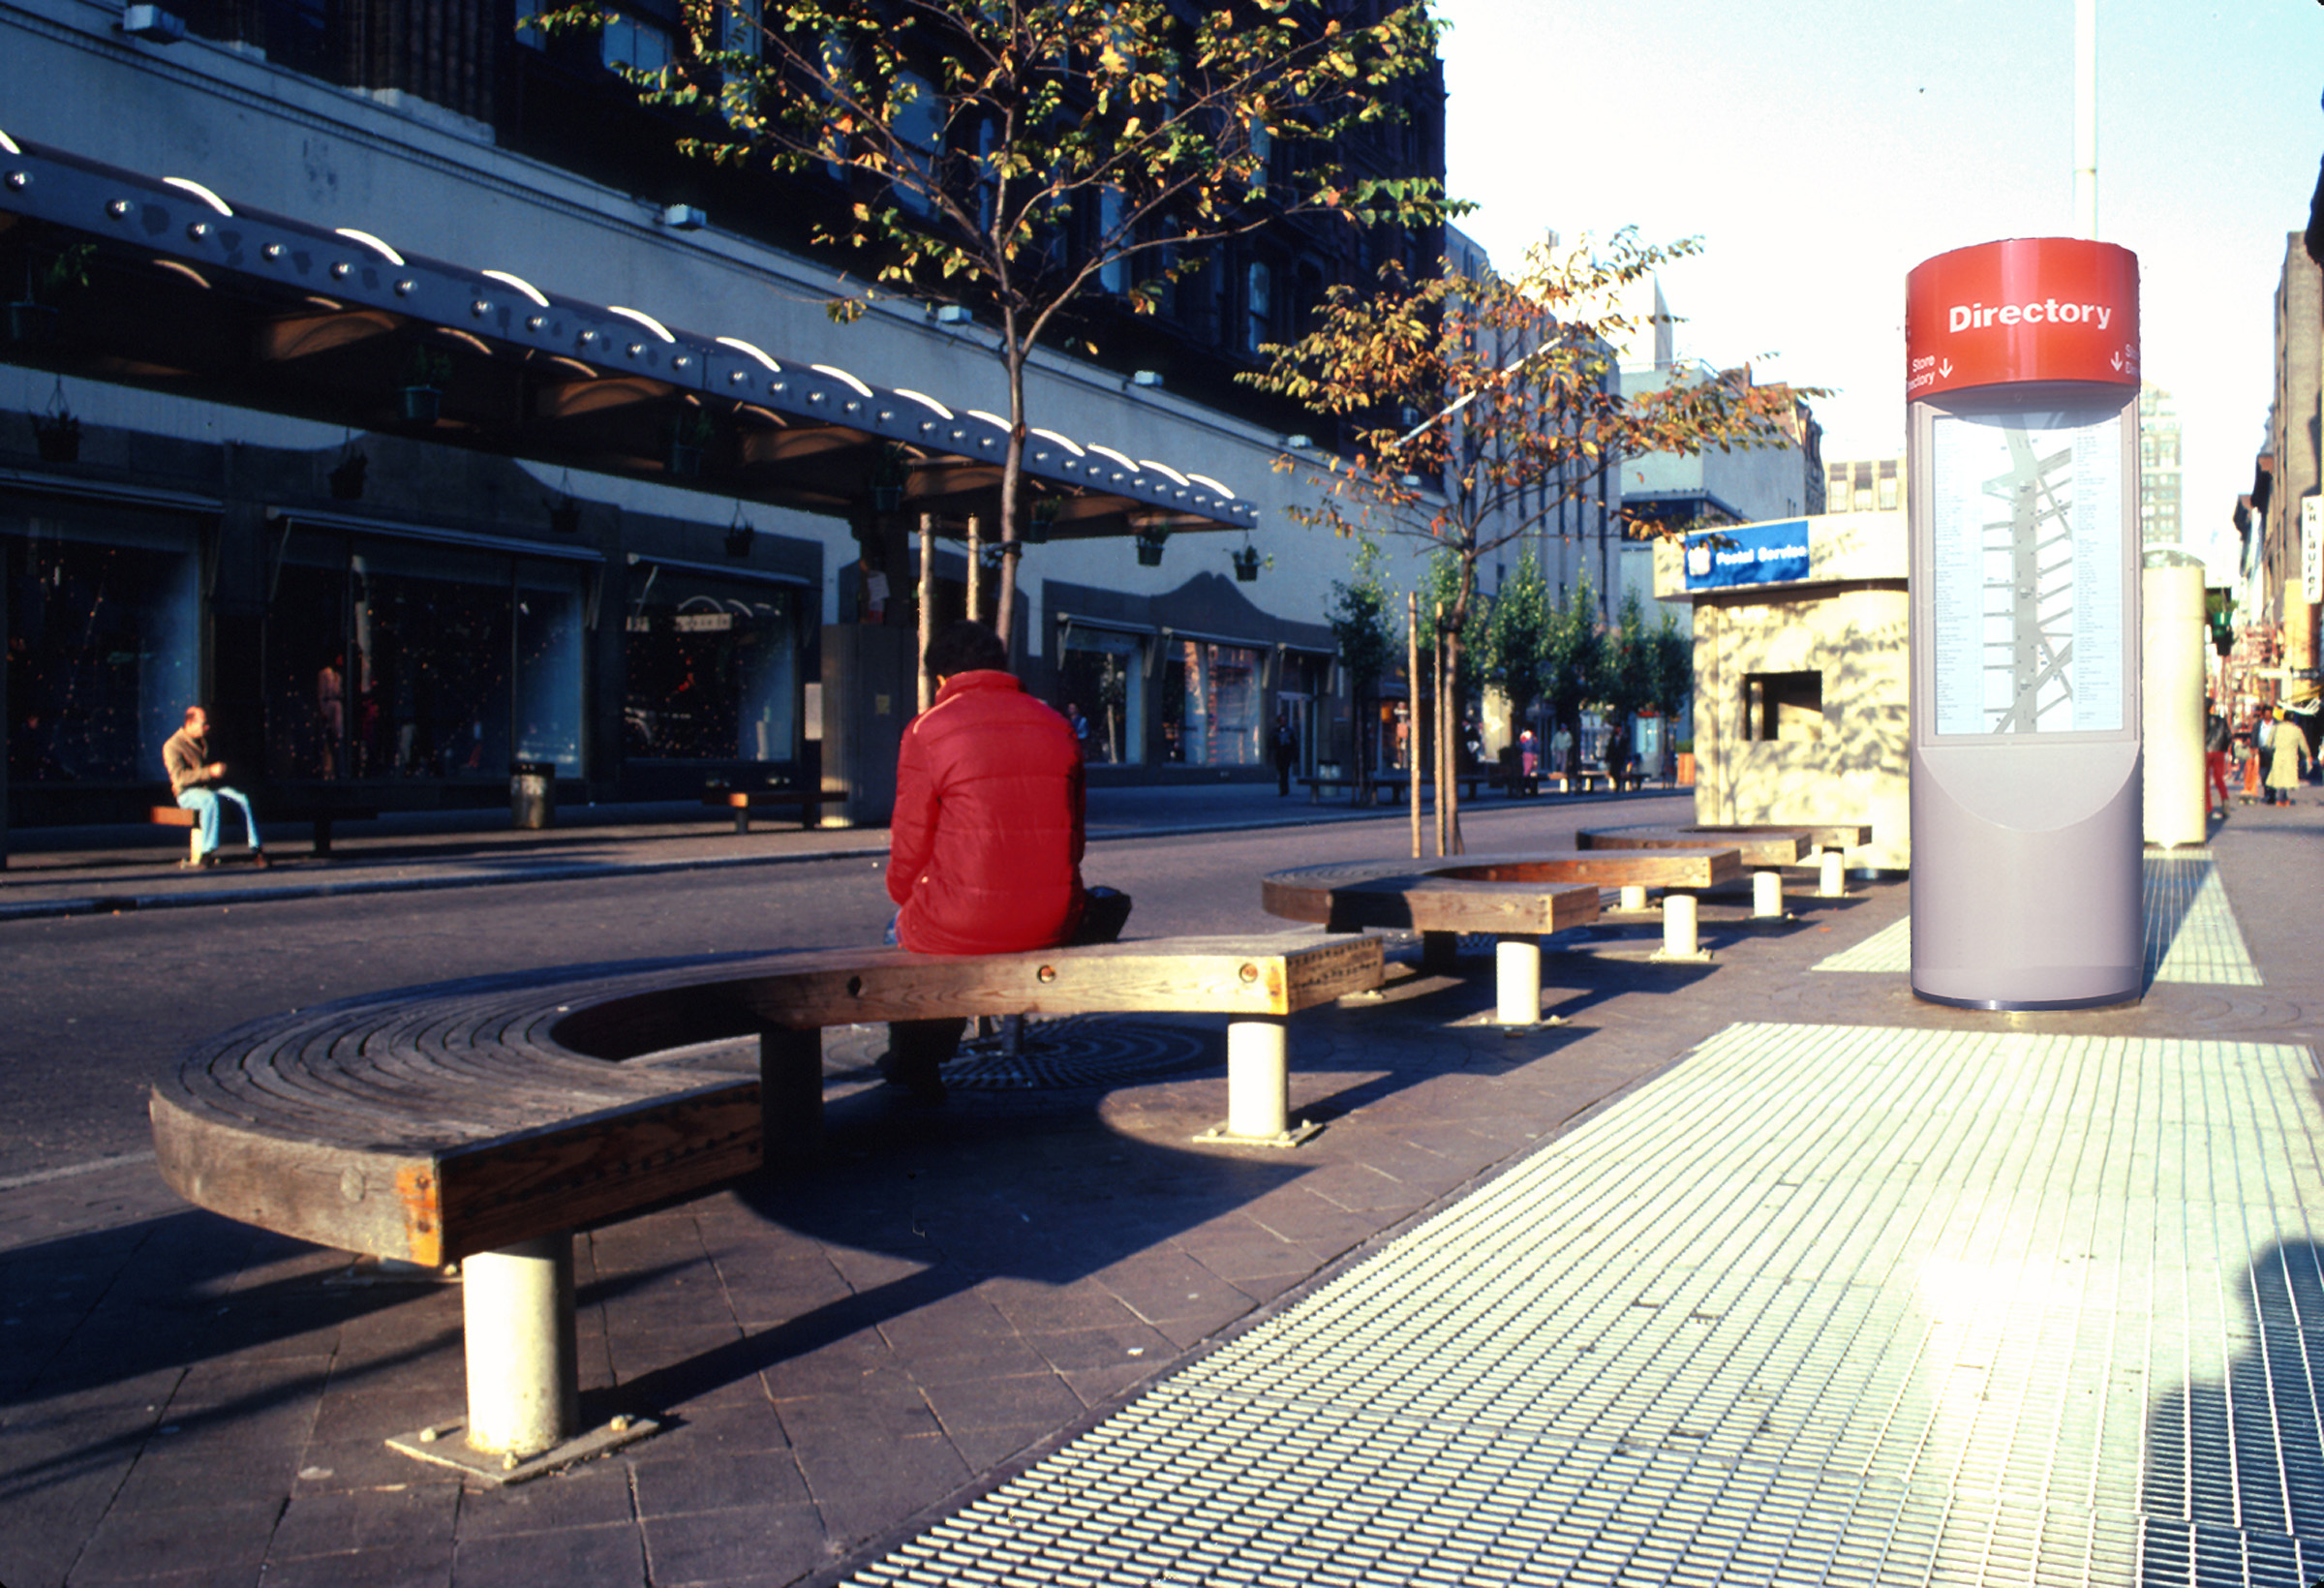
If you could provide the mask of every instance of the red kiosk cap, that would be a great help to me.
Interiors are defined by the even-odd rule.
[[[1928,260],[1909,273],[1907,288],[1908,402],[1966,388],[2037,382],[2077,382],[2137,386],[2140,380],[2139,286],[2136,255],[2116,245],[2080,238],[2007,239],[1960,249]]]

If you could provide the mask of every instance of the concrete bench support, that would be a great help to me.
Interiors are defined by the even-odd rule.
[[[482,1453],[527,1457],[545,1451],[580,1430],[572,1239],[569,1232],[537,1237],[500,1251],[474,1254],[464,1264],[464,1324],[469,1411],[468,1445]]]
[[[1669,894],[1664,901],[1664,945],[1654,959],[1665,962],[1706,962],[1712,957],[1699,947],[1698,901],[1690,894]]]
[[[1844,856],[1840,850],[1826,848],[1819,857],[1819,896],[1825,898],[1841,898],[1847,895]]]
[[[1506,1025],[1531,1025],[1541,1021],[1541,949],[1539,937],[1505,933],[1496,939],[1496,1023]]]
[[[1762,870],[1753,873],[1755,919],[1779,919],[1785,914],[1782,900],[1782,873],[1772,870]]]
[[[1248,1143],[1254,1145],[1288,1145],[1293,1137],[1289,1116],[1287,1023],[1280,1016],[1230,1021],[1227,1029],[1229,1086],[1229,1115],[1224,1128],[1206,1133],[1201,1140]]]

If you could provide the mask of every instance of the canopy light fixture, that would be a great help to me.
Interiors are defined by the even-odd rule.
[[[122,35],[151,44],[168,45],[179,42],[186,36],[186,25],[181,17],[161,6],[146,4],[133,4],[124,7],[122,17],[116,28]]]

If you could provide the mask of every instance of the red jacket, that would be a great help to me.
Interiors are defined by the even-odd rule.
[[[905,728],[900,753],[887,885],[891,898],[902,906],[897,937],[904,948],[931,954],[970,954],[1024,951],[1065,943],[1077,928],[1083,908],[1084,775],[1080,748],[1062,716],[1025,694],[1014,675],[980,669],[950,677],[932,707]]]

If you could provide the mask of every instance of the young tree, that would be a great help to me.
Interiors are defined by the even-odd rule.
[[[719,165],[843,176],[854,198],[845,223],[817,229],[817,243],[870,253],[873,280],[932,302],[963,304],[996,321],[1010,421],[1000,485],[1002,573],[996,621],[1005,637],[1013,621],[1026,413],[1024,374],[1030,350],[1055,334],[1066,307],[1092,291],[1118,290],[1142,313],[1225,241],[1302,213],[1343,216],[1353,225],[1435,225],[1448,211],[1432,180],[1365,174],[1346,156],[1360,138],[1399,118],[1398,94],[1432,69],[1438,26],[1421,0],[1364,26],[1294,0],[1234,0],[1189,12],[1165,0],[789,0],[748,8],[725,0],[679,0],[684,24],[670,64],[628,74],[647,103],[697,111],[680,148]],[[601,26],[619,8],[595,1],[560,6],[541,19],[550,26]]]
[[[1333,600],[1325,614],[1335,637],[1340,660],[1347,672],[1355,720],[1354,755],[1360,798],[1368,792],[1372,767],[1370,708],[1376,706],[1378,687],[1399,649],[1399,633],[1393,615],[1394,596],[1385,580],[1379,549],[1368,543],[1359,547],[1351,581],[1332,583]]]
[[[1692,636],[1680,629],[1675,615],[1667,609],[1663,613],[1660,627],[1652,637],[1655,684],[1651,702],[1666,723],[1664,738],[1664,769],[1667,774],[1675,768],[1676,731],[1680,720],[1692,703],[1695,684]]]
[[[1580,772],[1582,711],[1605,698],[1605,637],[1597,617],[1595,594],[1585,575],[1554,608],[1544,640],[1542,673],[1542,697],[1549,712],[1553,729],[1564,729],[1568,735],[1568,758],[1563,770],[1570,776]]]
[[[1631,726],[1638,712],[1653,703],[1660,679],[1660,661],[1645,623],[1641,601],[1635,590],[1624,594],[1615,624],[1606,638],[1602,699],[1608,711],[1607,770],[1612,774],[1618,764],[1627,764]]]
[[[1459,573],[1446,621],[1456,650],[1468,624],[1480,560],[1539,528],[1565,503],[1607,496],[1606,482],[1624,461],[1647,454],[1784,445],[1801,399],[1820,391],[1722,377],[1625,397],[1616,374],[1613,346],[1641,322],[1619,308],[1625,289],[1670,260],[1699,252],[1697,240],[1648,246],[1625,229],[1601,250],[1535,245],[1514,276],[1464,274],[1449,260],[1435,278],[1415,284],[1391,265],[1373,293],[1334,288],[1313,331],[1292,345],[1270,348],[1271,364],[1255,382],[1348,421],[1357,439],[1352,454],[1331,459],[1311,476],[1321,501],[1295,515],[1341,534],[1396,536],[1452,554]]]
[[[1490,602],[1484,633],[1484,671],[1499,684],[1509,707],[1513,734],[1524,727],[1536,702],[1542,698],[1544,670],[1553,611],[1546,584],[1531,549],[1525,551],[1514,575],[1503,582]]]

